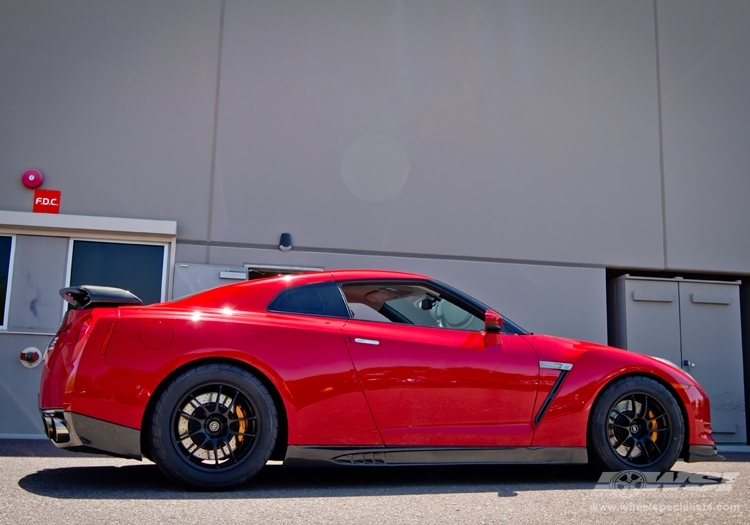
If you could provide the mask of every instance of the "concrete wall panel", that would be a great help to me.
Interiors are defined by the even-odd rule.
[[[23,366],[19,358],[21,352],[27,348],[32,347],[44,352],[53,335],[31,335],[9,334],[0,332],[0,395],[4,401],[0,405],[0,438],[42,436],[43,432],[41,417],[38,407],[38,394],[43,364],[30,369]]]
[[[274,245],[282,231],[292,231],[297,245],[308,247],[654,267],[663,265],[654,15],[651,1],[497,2],[249,2],[227,1],[222,67],[212,241]]]
[[[667,263],[671,268],[745,273],[750,271],[750,238],[748,234],[750,190],[750,76],[750,3],[741,0],[706,2],[694,0],[660,1],[658,7],[662,96],[667,238]]]
[[[27,168],[39,168],[46,175],[45,187],[62,190],[61,213],[178,220],[178,236],[204,239],[206,235],[220,21],[220,1],[175,0],[147,1],[24,0],[0,3],[0,182],[0,209],[31,212],[32,193],[21,185],[20,176]]]

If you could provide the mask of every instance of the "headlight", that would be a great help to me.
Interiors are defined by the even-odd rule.
[[[685,371],[679,366],[673,362],[667,359],[659,357],[653,356],[648,356],[652,358],[659,361],[669,365],[681,371],[689,377],[694,381],[696,380],[689,373]]]

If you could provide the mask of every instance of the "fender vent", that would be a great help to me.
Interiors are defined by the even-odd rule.
[[[384,453],[380,452],[374,452],[370,453],[349,454],[336,457],[331,460],[335,463],[354,465],[382,465],[386,464]]]

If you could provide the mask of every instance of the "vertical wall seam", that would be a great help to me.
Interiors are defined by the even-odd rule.
[[[207,238],[206,259],[206,264],[210,262],[211,239],[212,231],[213,201],[216,169],[216,159],[220,93],[221,69],[222,62],[223,40],[225,9],[226,0],[221,0],[218,50],[215,91],[214,108],[214,115],[212,145],[209,186],[207,228],[206,240]]]
[[[680,361],[679,366],[681,370],[684,370],[684,364],[683,341],[682,316],[681,307],[682,309],[682,293],[681,284],[678,280],[677,284],[678,288],[677,289],[678,316],[679,338]]]
[[[661,207],[662,229],[663,251],[663,266],[666,270],[669,266],[668,262],[667,243],[667,227],[665,185],[664,154],[662,108],[661,78],[660,65],[660,50],[658,22],[658,15],[657,0],[653,0],[654,18],[656,73],[657,103],[658,129],[659,153],[660,186],[661,194]]]

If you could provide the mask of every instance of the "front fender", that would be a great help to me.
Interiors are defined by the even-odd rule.
[[[533,440],[533,446],[585,446],[587,442],[587,431],[590,412],[598,396],[607,385],[619,378],[629,375],[641,375],[651,377],[660,382],[672,392],[682,407],[688,434],[688,445],[713,445],[710,424],[710,405],[705,392],[692,378],[677,368],[643,355],[601,345],[540,336],[531,341],[542,360],[572,363],[572,368],[536,429]]]

